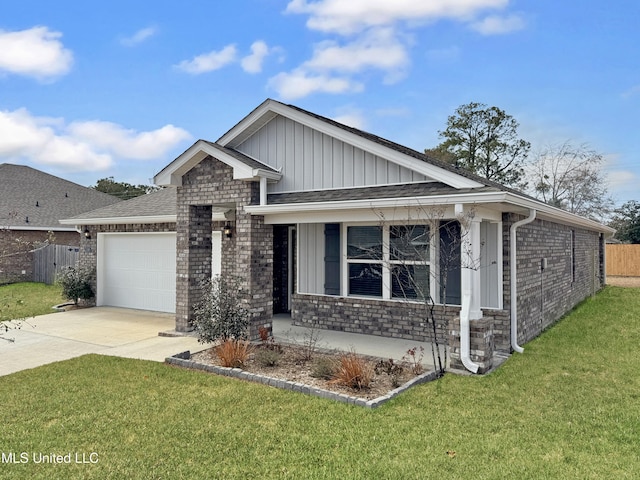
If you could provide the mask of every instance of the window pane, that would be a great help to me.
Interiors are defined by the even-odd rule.
[[[422,225],[410,225],[406,226],[390,226],[390,260],[406,260],[429,261],[429,230],[428,226]]]
[[[381,260],[382,256],[382,229],[378,226],[355,226],[347,228],[347,256],[351,259],[374,259]]]
[[[382,297],[382,264],[349,264],[349,295],[369,296]]]
[[[391,270],[392,298],[422,299],[429,296],[430,274],[430,270],[428,265],[394,265]]]

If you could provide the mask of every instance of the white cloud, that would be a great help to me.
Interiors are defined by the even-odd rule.
[[[358,37],[353,41],[342,45],[334,41],[327,41],[316,44],[312,58],[289,73],[281,73],[270,80],[269,86],[273,88],[284,98],[295,99],[319,92],[333,94],[355,93],[363,91],[364,85],[352,77],[364,71],[372,69],[384,72],[384,83],[393,83],[404,77],[410,61],[406,48],[398,39],[392,28],[370,29]]]
[[[367,124],[366,119],[364,115],[361,111],[357,110],[348,110],[342,113],[331,118],[335,121],[360,130],[365,130]]]
[[[145,160],[154,159],[162,156],[170,149],[182,141],[191,138],[190,134],[184,130],[171,125],[166,125],[156,130],[145,132],[137,132],[114,123],[102,121],[86,121],[84,122],[74,122],[69,125],[67,130],[73,137],[83,140],[96,147],[113,153],[120,157],[134,159]]]
[[[459,19],[466,21],[486,9],[498,9],[507,6],[510,0],[441,0],[437,1],[397,0],[319,0],[311,3],[305,0],[291,0],[287,6],[286,13],[310,14],[306,25],[311,29],[342,34],[352,34],[371,27],[390,25],[400,21],[411,22],[427,22],[445,18]]]
[[[73,63],[73,53],[64,47],[60,40],[63,33],[52,31],[42,25],[26,30],[12,32],[0,31],[0,70],[19,75],[34,77],[41,80],[51,79],[65,74],[69,72]]]
[[[151,37],[157,33],[157,27],[147,27],[137,31],[133,35],[129,37],[125,37],[120,40],[120,43],[125,46],[130,47],[135,46],[143,42]]]
[[[489,16],[480,21],[472,23],[471,27],[475,30],[484,35],[498,35],[510,33],[515,31],[522,30],[525,26],[525,21],[518,15],[515,14],[507,16],[499,16],[495,15]]]
[[[170,125],[148,132],[135,132],[113,123],[96,121],[84,122],[75,122],[67,125],[63,119],[56,119],[34,116],[24,108],[13,111],[0,111],[0,131],[4,132],[0,137],[0,161],[14,161],[18,159],[26,159],[38,164],[49,165],[73,171],[99,171],[112,167],[119,158],[136,159],[150,159],[164,156],[169,150],[190,137],[188,132]]]
[[[241,61],[241,65],[244,71],[248,73],[260,73],[262,70],[262,64],[264,60],[270,53],[270,49],[264,41],[258,40],[251,45],[251,54],[244,57]]]
[[[640,95],[640,85],[636,85],[623,92],[622,95],[621,95],[623,99],[627,99]]]
[[[234,44],[226,45],[221,51],[213,51],[195,57],[191,60],[186,60],[179,63],[176,67],[188,73],[195,74],[200,74],[220,69],[236,60],[237,50]]]
[[[311,73],[301,69],[297,69],[292,72],[279,74],[269,80],[269,86],[278,92],[280,97],[287,100],[299,99],[314,93],[318,92],[334,94],[345,93],[355,93],[363,90],[363,85],[346,77],[332,77],[328,75]]]
[[[357,73],[369,68],[386,71],[389,83],[402,77],[409,63],[409,57],[405,47],[397,38],[391,28],[382,29],[373,29],[360,36],[354,41],[345,45],[340,45],[332,41],[323,42],[317,45],[312,58],[303,64],[303,68],[315,71],[334,71],[348,73]]]
[[[640,182],[640,178],[636,173],[632,171],[622,170],[614,170],[610,171],[606,174],[607,182],[611,191],[614,192],[618,190],[622,190],[628,188],[637,188],[638,183]]]
[[[33,117],[25,108],[14,111],[0,111],[0,130],[3,134],[0,138],[0,158],[8,160],[23,158],[30,159],[38,164],[56,165],[62,168],[73,170],[103,170],[111,166],[113,162],[111,156],[93,149],[85,143],[56,131],[61,122],[39,117]]]

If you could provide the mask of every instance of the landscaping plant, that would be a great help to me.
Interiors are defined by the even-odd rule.
[[[63,297],[74,302],[77,306],[79,300],[89,300],[95,297],[95,293],[92,286],[95,279],[95,271],[91,269],[76,267],[68,267],[60,272],[57,277],[57,283],[61,286]]]
[[[341,356],[332,381],[334,383],[342,385],[358,390],[369,388],[374,374],[373,368],[362,358],[356,355],[353,350]]]
[[[244,368],[252,349],[251,345],[249,341],[232,338],[228,338],[214,348],[214,351],[220,362],[223,367],[238,368]]]
[[[208,343],[230,339],[247,339],[247,329],[250,323],[250,313],[243,305],[243,300],[245,293],[241,286],[239,277],[230,277],[216,276],[215,278],[202,284],[202,300],[195,306],[193,324],[198,335],[198,340],[202,343]]]

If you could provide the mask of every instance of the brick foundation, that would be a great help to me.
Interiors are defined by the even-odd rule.
[[[372,299],[318,295],[297,294],[292,297],[292,319],[295,325],[314,325],[325,329],[406,339],[424,342],[434,341],[433,326],[428,322],[424,304],[416,302],[388,301]],[[434,311],[436,318],[436,334],[439,342],[447,342],[447,328],[445,320],[450,322],[459,312],[459,307],[449,306],[445,308],[436,304]]]

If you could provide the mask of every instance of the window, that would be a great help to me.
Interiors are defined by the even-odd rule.
[[[382,248],[383,228],[375,226],[352,226],[347,229],[347,250],[349,282],[348,283],[348,295],[382,297],[382,259]]]
[[[394,225],[390,226],[347,226],[347,249],[348,295],[393,298],[422,299],[425,295],[429,295],[430,283],[430,249],[429,228],[424,225]]]

